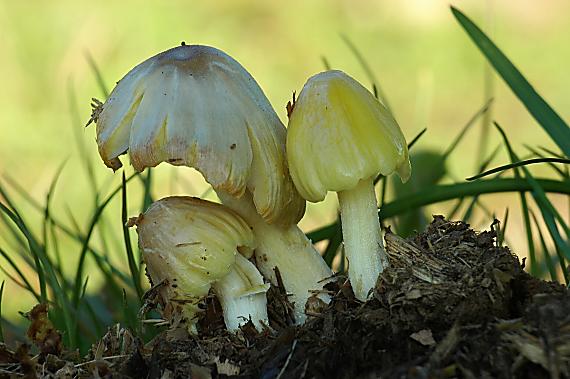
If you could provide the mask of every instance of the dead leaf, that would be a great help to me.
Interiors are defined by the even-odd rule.
[[[293,112],[294,108],[296,104],[296,93],[297,92],[293,91],[293,97],[292,102],[290,101],[289,100],[286,106],[287,113],[287,117],[290,119]]]
[[[51,354],[58,356],[61,354],[62,348],[62,338],[60,332],[56,330],[54,326],[48,317],[48,308],[47,304],[37,304],[26,316],[31,322],[31,323],[27,331],[27,336],[40,350],[44,355]]]
[[[60,369],[55,373],[55,377],[59,379],[69,379],[76,378],[77,376],[77,370],[71,362],[67,362],[64,367]]]
[[[212,379],[211,371],[209,368],[201,366],[194,364],[190,364],[191,372],[191,378],[196,379]],[[221,374],[221,372],[218,373]]]
[[[125,225],[126,227],[130,228],[136,225],[137,225],[143,220],[144,216],[142,213],[138,216],[134,217],[130,217],[127,221]]]
[[[226,359],[225,361],[221,362],[219,358],[220,357],[216,357],[214,361],[215,362],[218,373],[218,374],[223,375],[234,376],[239,375],[240,371],[240,367],[236,365],[230,361]]]
[[[88,121],[85,126],[86,127],[90,125],[92,123],[96,123],[98,120],[101,113],[103,109],[103,102],[95,98],[92,98],[91,106],[92,108],[92,113],[89,120]]]
[[[4,343],[0,343],[0,364],[14,363],[18,361],[15,356],[14,352],[10,351]]]
[[[418,299],[422,297],[422,294],[420,290],[418,289],[414,289],[412,290],[406,294],[406,299],[411,300],[413,300]]]
[[[410,337],[411,338],[416,341],[425,346],[431,346],[436,344],[436,342],[433,337],[432,332],[430,329],[424,329],[417,332],[411,334]]]
[[[23,344],[18,346],[15,352],[15,356],[19,362],[21,371],[24,375],[24,378],[29,379],[37,379],[36,368],[36,364],[35,360],[30,357],[29,350],[29,345]]]

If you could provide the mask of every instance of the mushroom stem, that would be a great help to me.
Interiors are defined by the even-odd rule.
[[[356,298],[362,301],[367,301],[370,290],[374,288],[379,275],[389,263],[382,243],[376,198],[372,178],[361,180],[354,189],[337,192],[340,208],[345,253],[349,263],[349,275],[352,287]]]
[[[286,291],[290,295],[289,299],[295,306],[294,314],[296,323],[301,324],[306,320],[305,305],[314,292],[322,291],[324,286],[333,275],[330,269],[305,235],[296,225],[284,226],[266,223],[255,209],[251,195],[247,192],[242,198],[237,199],[221,191],[216,192],[224,204],[232,209],[242,216],[253,229],[257,245],[255,252],[257,267],[264,277],[271,281],[274,285],[278,285],[277,279],[274,268],[278,268]],[[317,294],[318,298],[326,303],[330,303],[330,297],[325,291]]]
[[[235,264],[227,275],[213,285],[213,289],[222,306],[224,318],[226,326],[229,331],[234,331],[238,330],[240,326],[246,324],[250,319],[258,331],[262,330],[264,325],[268,326],[267,303],[266,292],[269,288],[269,284],[265,283],[262,276],[253,263],[252,263],[240,254],[237,254]]]

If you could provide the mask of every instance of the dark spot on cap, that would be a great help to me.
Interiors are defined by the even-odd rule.
[[[234,143],[230,145],[230,149],[234,150],[236,147],[237,146],[236,143]]]
[[[185,40],[184,42],[183,40],[181,43],[181,46],[185,46],[186,44]]]

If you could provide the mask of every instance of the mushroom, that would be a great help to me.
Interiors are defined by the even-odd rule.
[[[212,186],[222,201],[237,212],[253,227],[258,246],[256,250],[257,265],[264,276],[277,284],[274,267],[279,269],[285,287],[295,305],[297,322],[305,320],[304,306],[312,290],[322,290],[325,279],[333,275],[322,258],[296,224],[304,214],[305,202],[296,191],[289,175],[285,152],[286,130],[259,86],[250,74],[235,60],[223,52],[211,47],[195,45],[183,45],[158,54],[135,67],[118,83],[105,103],[96,109],[93,117],[97,124],[97,141],[100,154],[105,164],[115,170],[122,166],[118,156],[128,151],[133,166],[138,172],[163,162],[192,167],[198,170]],[[321,292],[320,298],[327,301],[329,296]]]
[[[403,182],[409,178],[411,170],[406,142],[401,130],[389,111],[358,82],[341,71],[326,71],[311,77],[304,86],[296,103],[289,120],[287,140],[287,154],[292,178],[300,194],[309,201],[318,202],[323,200],[328,191],[337,191],[340,209],[345,252],[349,263],[349,278],[356,297],[362,301],[366,300],[379,275],[388,264],[381,237],[376,197],[373,181],[378,174],[389,175],[396,170]]]
[[[196,332],[196,315],[201,310],[199,306],[212,287],[222,306],[225,323],[228,330],[234,331],[250,319],[258,330],[268,323],[266,292],[269,286],[253,264],[248,259],[253,255],[254,241],[253,234],[246,222],[233,211],[222,205],[191,197],[167,197],[153,203],[145,213],[138,218],[136,222],[140,248],[147,266],[147,274],[154,285],[162,283],[160,290],[163,316],[175,325],[185,321],[191,334]]]

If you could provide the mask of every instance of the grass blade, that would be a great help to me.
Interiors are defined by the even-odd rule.
[[[99,218],[106,207],[111,201],[121,190],[123,186],[119,186],[113,191],[108,196],[96,209],[92,217],[86,234],[83,239],[82,237],[83,243],[79,258],[79,261],[75,277],[75,281],[73,297],[73,305],[77,308],[79,301],[82,283],[82,277],[86,255],[89,250],[89,242]],[[134,177],[136,175],[132,175],[127,181]]]
[[[565,170],[562,169],[557,166],[553,163],[548,163],[548,166],[552,168],[563,180],[568,180],[570,179],[570,175],[568,173],[568,169],[570,166],[564,166]],[[524,147],[531,152],[531,153],[539,158],[548,158],[542,153],[536,149],[532,148],[532,147],[525,144],[523,144]],[[555,157],[559,158],[558,156]]]
[[[567,157],[570,157],[570,129],[564,121],[536,91],[521,73],[484,32],[459,10],[451,6],[451,11],[460,24],[497,72],[503,79],[535,119],[551,137]]]
[[[531,185],[533,189],[532,194],[536,201],[539,206],[544,206],[548,212],[549,212],[553,215],[554,219],[558,221],[562,227],[567,237],[570,238],[570,229],[560,214],[548,199],[545,192],[530,172],[525,166],[521,166],[525,174],[525,178]],[[510,147],[507,140],[507,146],[511,155],[514,160],[519,161],[518,157],[516,155]],[[501,127],[496,122],[495,125],[504,138],[506,138],[505,134]],[[568,249],[562,249],[570,253],[570,245],[565,243]],[[563,182],[562,183],[567,185],[567,183]]]
[[[52,264],[43,247],[38,242],[21,218],[0,202],[0,210],[7,214],[9,218],[13,221],[25,237],[28,242],[30,251],[33,256],[36,263],[35,271],[40,279],[40,299],[44,302],[48,302],[47,294],[46,277],[55,296],[58,305],[61,309],[66,327],[68,339],[68,344],[71,348],[75,348],[75,332],[73,325],[71,311],[67,298],[63,290],[60,285]]]
[[[82,244],[86,242],[86,238],[80,231],[80,229],[73,215],[68,208],[68,215],[73,225],[74,230],[53,217],[53,215],[50,215],[50,222],[52,222],[56,228],[65,234],[65,235]],[[88,251],[93,257],[101,269],[102,265],[107,265],[110,271],[109,278],[120,277],[126,284],[130,281],[124,274],[124,273],[114,267],[103,254],[99,252],[91,246],[88,246]],[[34,199],[29,196],[25,191],[17,182],[7,176],[6,178],[9,184],[16,189],[23,198],[38,211],[43,212],[41,205]],[[127,183],[131,181],[134,177],[140,177],[140,173],[135,173],[126,178]],[[116,192],[120,191],[122,187],[120,186],[115,189]],[[4,215],[0,211],[0,216],[4,217]],[[2,191],[2,187],[0,185],[0,191]],[[103,270],[105,273],[107,270]]]
[[[556,223],[557,218],[565,230],[567,237],[570,237],[570,232],[559,214],[547,198],[544,190],[530,172],[525,166],[521,166],[524,172],[526,181],[531,185],[533,198],[539,207],[544,220],[558,250],[570,261],[570,246],[561,236]],[[512,149],[504,131],[499,124],[495,122],[495,125],[502,137],[508,150],[511,159],[515,164],[519,159]],[[523,215],[525,219],[525,226],[527,230],[527,234],[530,234],[530,224],[528,208],[526,205],[526,200],[523,201]],[[530,247],[532,244],[532,251],[528,250],[531,255],[531,261],[533,258],[536,266],[536,261],[533,242],[532,235],[528,235]],[[519,178],[518,168],[515,168],[515,177]],[[560,264],[565,265],[564,260],[560,260]],[[531,265],[531,273],[536,269]],[[524,200],[524,194],[521,194],[521,200]],[[565,275],[566,283],[568,283],[568,277]]]
[[[9,208],[0,202],[0,211],[6,214],[22,233],[24,236],[28,244],[28,249],[34,260],[35,266],[35,271],[38,275],[38,280],[40,288],[40,298],[41,302],[47,302],[47,290],[44,272],[40,261],[44,251],[42,246],[38,242],[19,215],[18,212]],[[4,198],[7,197],[3,194]]]
[[[478,196],[474,196],[471,200],[466,210],[462,219],[464,222],[468,223],[470,219],[475,206],[476,205],[481,206]],[[486,170],[486,169],[494,159],[500,150],[503,145],[498,145],[484,162],[482,162],[478,170],[478,174]],[[452,215],[459,211],[459,207],[463,204],[462,203],[464,199],[463,197],[460,202],[456,205],[451,214],[449,215],[449,219],[453,219]],[[502,175],[500,174],[495,177],[499,177]]]
[[[24,287],[36,298],[36,301],[41,302],[42,300],[40,294],[37,293],[19,267],[14,261],[8,253],[1,248],[0,249],[0,254],[8,263],[16,273],[20,279],[23,283]]]
[[[533,191],[533,187],[526,179],[507,178],[503,179],[480,180],[471,182],[452,184],[442,184],[427,187],[421,190],[387,203],[380,209],[379,214],[381,219],[395,216],[413,209],[423,206],[445,201],[456,199],[462,197],[504,192],[526,192]],[[556,193],[570,195],[570,187],[566,183],[555,180],[547,179],[535,179],[542,189],[548,193]],[[335,229],[335,222],[308,233],[308,237],[315,243],[328,238],[332,235]]]
[[[140,176],[143,181],[144,192],[143,196],[143,200],[141,208],[141,212],[144,212],[153,203],[153,199],[151,194],[152,184],[152,171],[149,167],[149,169],[147,169],[147,173],[146,177],[144,177]]]
[[[50,185],[46,196],[46,200],[44,210],[44,215],[42,225],[42,230],[43,244],[47,253],[49,244],[48,237],[48,232],[50,229],[50,218],[51,212],[50,210],[51,202],[56,185],[66,163],[65,159],[60,165],[55,174]],[[56,270],[62,277],[61,266],[61,259],[59,256],[59,252],[60,251],[56,250]],[[57,241],[54,240],[54,243],[57,244]],[[52,237],[54,236],[52,233]]]
[[[410,143],[408,143],[408,150],[411,150],[412,148],[427,131],[427,128],[424,128],[414,137]],[[380,174],[374,179],[373,184],[376,185],[384,176]],[[381,201],[380,204],[383,204],[383,201]],[[383,189],[383,193],[384,191],[386,189]]]
[[[423,128],[408,144],[408,150],[410,150],[419,140],[427,131],[427,128]]]
[[[12,246],[14,250],[18,250],[20,248],[27,249],[27,243],[17,228],[8,217],[8,216],[1,212],[0,213],[0,219],[4,225],[10,233],[5,233],[2,237],[6,240],[4,241]],[[7,237],[9,235],[14,240],[9,240]]]
[[[564,158],[564,156],[558,152],[554,152],[554,151],[545,147],[540,146],[539,148],[548,154],[559,158]]]
[[[343,238],[342,233],[341,222],[335,224],[336,228],[334,232],[329,240],[328,244],[324,252],[323,257],[328,266],[332,268],[332,264],[334,259],[335,258]]]
[[[405,196],[414,190],[437,184],[445,177],[450,175],[446,167],[447,160],[464,138],[467,133],[481,116],[487,113],[492,100],[488,100],[482,107],[478,109],[461,129],[453,140],[446,149],[444,153],[433,153],[429,151],[425,151],[410,155],[412,166],[421,174],[413,176],[405,185],[394,181],[394,190],[400,197]],[[410,235],[415,231],[422,229],[430,222],[421,208],[405,213],[398,218],[399,226],[395,230],[400,234],[406,236]],[[380,195],[385,195],[384,187]],[[381,206],[385,203],[382,201]],[[385,200],[382,196],[381,200]]]
[[[562,271],[564,275],[565,283],[568,284],[570,283],[570,278],[569,278],[566,266],[566,261],[570,259],[570,250],[567,243],[563,240],[559,232],[555,221],[553,216],[551,212],[544,208],[539,206],[542,216],[554,242],[555,242],[555,246],[559,259],[559,263]]]
[[[137,293],[138,299],[142,299],[143,293],[140,281],[140,274],[134,255],[133,251],[129,232],[129,228],[127,225],[128,218],[127,201],[127,193],[126,178],[123,170],[122,181],[122,225],[125,248],[132,280],[133,285]]]
[[[4,343],[4,336],[2,324],[2,305],[3,293],[4,289],[5,281],[2,281],[2,283],[0,286],[0,342]]]
[[[471,181],[496,173],[510,169],[540,163],[557,163],[570,164],[570,159],[550,158],[535,158],[531,159],[523,160],[500,166],[489,170],[477,175],[465,179],[468,181]]]
[[[82,132],[84,131],[80,116],[79,106],[72,82],[70,81],[68,85],[68,93],[69,109],[71,117],[71,123],[70,123],[81,162],[83,162],[85,166],[85,170],[90,186],[88,186],[94,190],[98,187],[92,160],[92,155],[86,152],[91,151],[85,147],[85,136]],[[94,204],[96,205],[98,201],[98,192],[93,193]]]
[[[459,197],[461,198],[458,198],[455,204],[451,210],[451,211],[447,213],[447,217],[451,220],[455,219],[457,214],[458,214],[466,199],[463,197]]]
[[[570,285],[570,275],[568,271],[569,268],[565,265],[566,260],[557,245],[555,245],[555,249],[558,257],[559,267],[560,267],[564,277],[567,289]]]
[[[488,111],[490,106],[492,103],[493,99],[490,99],[471,117],[458,134],[442,155],[442,161],[444,161],[448,158],[458,145],[463,139],[467,132],[476,122],[476,121]]]
[[[538,264],[536,256],[536,253],[530,220],[527,198],[525,193],[519,192],[520,201],[524,224],[530,261],[530,271],[532,275],[537,275]],[[520,160],[514,152],[506,135],[498,123],[494,122],[502,137],[504,144],[506,147],[512,164],[517,164]],[[518,167],[514,167],[514,177],[518,179],[522,177]]]
[[[87,59],[89,65],[95,76],[98,85],[101,92],[105,98],[105,99],[109,97],[109,92],[106,85],[102,75],[93,57],[89,51],[86,51],[85,53],[86,61]]]
[[[380,100],[387,109],[393,114],[392,110],[387,100],[387,98],[379,85],[379,83],[372,70],[368,64],[366,60],[358,49],[352,41],[345,35],[341,34],[341,38],[355,57],[365,72],[372,86],[375,97]]]
[[[109,260],[109,256],[101,254],[90,247],[88,247],[88,251],[92,256],[98,266],[99,270],[106,276],[106,283],[110,284],[113,288],[116,283],[116,278],[120,279],[127,284],[129,281],[128,277],[121,271],[114,267]],[[81,232],[78,225],[75,221],[74,224],[75,231],[68,229],[63,230],[66,235],[81,243],[85,243],[85,236]],[[70,219],[74,219],[72,213],[68,211]],[[117,284],[117,287],[120,292],[120,288]]]
[[[5,276],[6,277],[14,283],[14,284],[27,291],[29,289],[27,289],[25,284],[21,282],[11,274],[2,266],[0,264],[0,270]]]
[[[321,56],[321,60],[326,71],[331,70],[331,66],[328,60],[325,56]]]
[[[552,281],[558,281],[558,275],[554,261],[550,254],[547,246],[537,218],[534,212],[533,213],[532,209],[530,213],[533,220],[535,226],[537,230],[540,241],[545,263],[549,273]],[[541,272],[536,272],[539,274]]]
[[[502,246],[505,240],[505,236],[508,223],[509,215],[509,210],[510,209],[506,208],[504,217],[503,218],[502,226],[500,230],[500,232],[497,238],[497,242],[499,247],[503,247]]]
[[[112,289],[116,289],[120,294],[120,287],[118,284],[116,279],[118,278],[125,283],[129,283],[129,278],[123,273],[112,265],[107,255],[103,255],[95,251],[91,248],[88,248],[88,250],[95,261],[97,265],[99,270],[104,274],[106,280],[105,283],[111,286]],[[78,242],[85,244],[85,238],[81,232],[79,226],[74,222],[75,231],[68,230],[69,236],[73,238]],[[73,216],[69,210],[69,215],[73,220]]]
[[[62,259],[60,247],[58,234],[57,233],[55,224],[51,221],[49,221],[49,233],[51,240],[51,245],[53,249],[55,258],[55,264],[58,270],[62,275],[64,274],[63,269]]]

